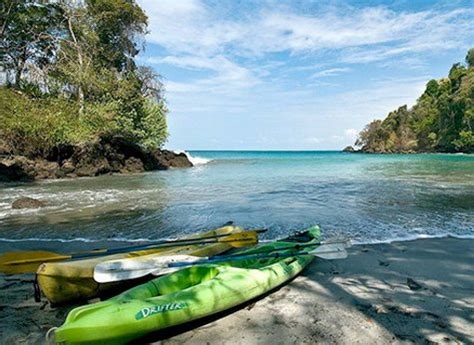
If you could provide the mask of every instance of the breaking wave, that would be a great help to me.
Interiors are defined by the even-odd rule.
[[[185,151],[181,151],[177,150],[179,151],[173,151],[176,153],[184,153],[192,164],[195,166],[198,165],[204,165],[212,161],[212,159],[204,158],[205,157],[192,156],[189,152]]]

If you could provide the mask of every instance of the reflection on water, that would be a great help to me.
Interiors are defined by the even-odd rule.
[[[0,184],[0,237],[12,239],[29,238],[47,238],[130,239],[172,236],[218,226],[230,220],[248,227],[270,227],[267,237],[274,238],[315,223],[321,224],[328,235],[338,232],[346,233],[361,241],[380,241],[398,238],[410,238],[423,235],[443,235],[474,236],[474,156],[463,155],[364,155],[329,152],[194,152],[193,155],[213,159],[208,164],[182,170],[159,171],[145,174],[50,181],[27,184]],[[26,196],[45,200],[49,206],[38,210],[12,210],[10,205],[14,199]]]

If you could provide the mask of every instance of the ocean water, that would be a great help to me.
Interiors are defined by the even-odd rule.
[[[474,237],[474,155],[427,154],[407,155],[371,155],[334,152],[279,152],[193,151],[189,153],[197,165],[193,168],[161,171],[132,175],[120,175],[29,183],[0,183],[0,237],[2,242],[28,241],[41,243],[52,240],[68,241],[139,241],[167,237],[173,237],[219,226],[229,221],[250,228],[269,228],[264,238],[271,239],[320,223],[326,238],[338,235],[349,235],[355,242],[367,243],[441,236]],[[10,205],[15,199],[26,196],[45,200],[49,206],[34,210],[13,210]]]

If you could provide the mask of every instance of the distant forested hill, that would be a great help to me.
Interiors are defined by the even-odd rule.
[[[455,63],[450,70],[447,78],[429,81],[423,94],[418,99],[415,105],[410,109],[405,105],[392,112],[383,120],[375,120],[368,124],[359,135],[355,145],[361,147],[361,152],[378,153],[446,152],[461,152],[470,153],[474,152],[474,48],[471,48],[466,57],[466,65]]]

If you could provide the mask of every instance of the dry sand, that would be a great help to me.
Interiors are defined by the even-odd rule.
[[[170,338],[156,342],[166,344],[300,344],[304,343],[355,344],[430,343],[451,344],[474,344],[474,240],[443,238],[385,244],[353,246],[348,259],[336,261],[315,260],[299,277],[270,295],[237,311],[200,325],[174,330]],[[46,330],[51,327],[60,325],[71,308],[52,308],[46,303],[34,303],[33,298],[32,276],[0,276],[0,342],[4,344],[43,343]]]

